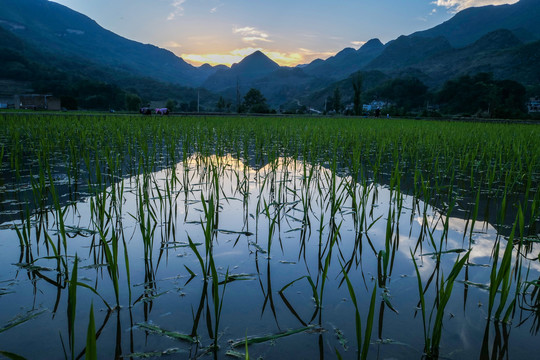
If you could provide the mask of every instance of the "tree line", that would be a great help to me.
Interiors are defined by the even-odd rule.
[[[362,115],[366,113],[359,104],[379,101],[386,104],[384,111],[392,115],[409,116],[413,115],[430,116],[452,115],[469,116],[475,116],[487,118],[527,118],[527,90],[521,83],[511,80],[495,80],[492,73],[479,73],[474,75],[466,75],[446,81],[438,90],[431,90],[420,79],[411,76],[386,80],[381,84],[370,89],[363,87],[362,74],[356,74],[350,78],[353,91],[345,96],[337,85],[332,95],[326,97],[325,108],[326,113],[331,111],[353,115]]]

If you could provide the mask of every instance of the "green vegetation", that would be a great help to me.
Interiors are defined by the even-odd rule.
[[[254,113],[269,113],[270,111],[265,98],[259,90],[254,88],[251,88],[244,97],[244,100],[242,104],[242,108],[241,112]],[[220,107],[224,107],[223,103]]]
[[[507,80],[493,80],[493,74],[485,73],[480,73],[473,76],[463,76],[457,79],[447,81],[436,95],[436,101],[441,104],[445,113],[458,114],[467,114],[472,115],[482,111],[486,114],[482,117],[505,118],[519,118],[524,116],[526,112],[526,89],[522,85],[515,81]]]
[[[244,347],[246,357],[289,355],[300,343],[309,358],[327,353],[343,358],[367,358],[374,353],[390,357],[448,357],[454,349],[475,353],[493,340],[489,335],[490,327],[521,325],[511,330],[526,344],[536,340],[524,324],[534,327],[538,319],[538,229],[540,218],[540,130],[534,125],[347,118],[255,117],[190,117],[146,118],[142,116],[106,115],[0,114],[0,210],[4,273],[15,278],[0,278],[0,306],[8,307],[18,298],[23,316],[2,318],[1,335],[15,338],[34,321],[44,321],[26,303],[47,303],[51,314],[50,325],[58,348],[57,357],[151,357],[186,351],[193,357],[243,356],[236,349]],[[473,342],[460,342],[457,323],[467,319],[486,324],[486,333],[471,331]],[[36,355],[7,340],[0,354]],[[467,305],[471,296],[487,306]]]
[[[9,31],[0,27],[0,78],[30,85],[33,93],[51,94],[60,98],[63,107],[69,110],[83,109],[98,110],[107,110],[112,109],[134,111],[138,111],[140,105],[151,100],[166,100],[171,97],[181,100],[179,106],[184,111],[196,111],[196,106],[198,91],[203,101],[203,106],[209,107],[218,97],[203,89],[197,90],[156,80],[148,77],[134,75],[127,72],[75,58],[65,58],[46,52],[19,38]],[[10,94],[10,89],[4,89],[3,94]]]

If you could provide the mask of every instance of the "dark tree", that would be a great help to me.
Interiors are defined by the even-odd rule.
[[[62,96],[60,99],[62,108],[64,108],[68,110],[77,110],[78,106],[77,101],[74,97],[70,96]]]
[[[226,103],[223,97],[221,96],[220,96],[216,106],[218,112],[222,112],[224,111],[226,107]]]
[[[140,97],[136,94],[127,93],[125,97],[126,107],[128,111],[138,111],[142,102]]]
[[[248,92],[244,97],[243,107],[246,112],[251,113],[269,113],[269,108],[266,103],[266,99],[258,89],[251,88]]]
[[[358,74],[352,78],[352,84],[354,93],[353,98],[354,111],[354,115],[358,115],[357,116],[362,114],[362,104],[361,100],[362,86],[362,78],[361,74]]]
[[[172,99],[168,99],[165,107],[171,111],[171,112],[175,111],[178,105],[178,103],[177,101]]]
[[[416,108],[422,107],[425,103],[428,87],[417,78],[413,77],[407,78],[399,78],[388,81],[381,86],[378,90],[381,97],[395,103],[397,107],[401,107],[410,110]]]
[[[437,100],[442,106],[445,112],[455,114],[464,114],[469,115],[480,114],[484,114],[490,117],[505,118],[513,118],[525,116],[526,90],[520,83],[510,80],[494,80],[492,74],[486,73],[480,73],[473,76],[466,75],[458,78],[447,81],[437,95]]]
[[[491,105],[491,116],[495,118],[510,118],[523,117],[526,112],[526,90],[524,86],[516,81],[508,80],[496,81],[496,90],[494,102]]]
[[[336,112],[340,112],[341,110],[341,96],[340,92],[339,87],[336,87],[334,91],[334,93],[332,99],[333,106],[332,107]]]

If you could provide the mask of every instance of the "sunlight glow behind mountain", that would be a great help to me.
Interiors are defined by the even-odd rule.
[[[220,64],[230,66],[241,61],[245,57],[258,50],[266,54],[268,57],[282,66],[294,66],[312,61],[317,58],[323,57],[325,58],[333,55],[335,52],[329,52],[319,53],[313,52],[307,49],[299,49],[299,52],[293,53],[284,53],[261,48],[246,47],[248,48],[235,49],[228,53],[216,54],[186,54],[182,53],[180,56],[185,60],[193,65],[198,66],[207,63],[211,65],[218,65]]]

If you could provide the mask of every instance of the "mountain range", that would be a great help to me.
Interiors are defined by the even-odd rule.
[[[139,84],[141,79],[183,88],[200,87],[233,101],[239,92],[244,95],[251,87],[259,88],[272,106],[302,102],[321,107],[329,91],[357,72],[362,72],[365,78],[364,87],[373,86],[392,78],[415,76],[434,90],[448,80],[462,75],[483,72],[492,72],[495,78],[516,80],[527,86],[538,87],[540,83],[540,0],[522,0],[512,5],[487,6],[463,10],[444,23],[430,29],[403,36],[384,44],[377,39],[372,39],[358,49],[348,48],[325,60],[318,59],[310,63],[292,68],[280,66],[258,50],[231,67],[204,65],[196,68],[168,50],[126,39],[101,27],[93,20],[64,6],[45,0],[0,0],[0,44],[45,67],[83,73],[90,78],[115,84],[139,92],[145,91]],[[0,61],[7,61],[4,57],[0,56]]]

